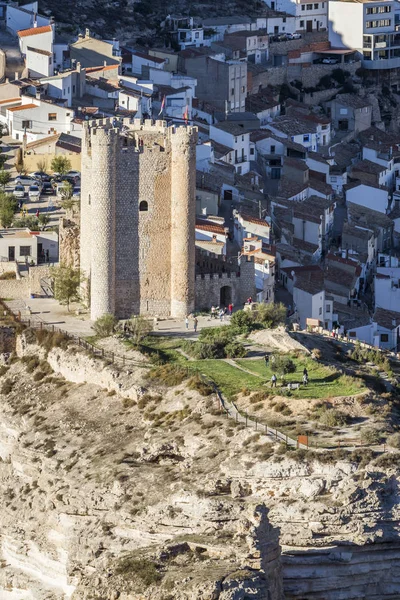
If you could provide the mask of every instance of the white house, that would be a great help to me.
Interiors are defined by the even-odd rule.
[[[250,132],[246,131],[241,125],[233,121],[223,121],[215,125],[210,125],[210,139],[232,150],[224,157],[224,161],[234,166],[237,173],[242,175],[248,173],[250,169]]]
[[[26,142],[30,142],[58,133],[73,133],[79,136],[82,128],[81,126],[75,126],[73,122],[74,116],[74,111],[69,107],[40,99],[22,96],[22,104],[6,109],[5,122],[13,139],[22,141],[26,132]]]
[[[346,201],[363,206],[379,212],[386,213],[389,197],[387,188],[380,187],[371,183],[364,183],[360,181],[356,181],[356,182],[348,184],[345,189],[346,191]]]
[[[308,278],[299,276],[295,276],[293,288],[293,295],[294,311],[301,328],[304,330],[307,324],[307,319],[311,319],[315,321],[315,325],[321,326],[328,330],[332,330],[333,318],[333,298],[327,295],[324,289],[323,281],[318,279],[313,272],[313,277]]]
[[[375,306],[386,310],[399,312],[400,316],[400,268],[382,267],[378,267],[374,279]]]
[[[0,257],[7,259],[9,261],[15,261],[19,263],[31,262],[32,260],[36,265],[42,253],[48,251],[50,262],[54,262],[58,261],[58,234],[55,232],[45,231],[35,232],[31,231],[27,228],[21,229],[14,228],[0,230]]]
[[[390,311],[379,308],[375,310],[371,323],[364,326],[348,329],[347,334],[350,339],[361,341],[385,350],[398,351],[400,347],[400,312]]]
[[[400,52],[397,27],[399,12],[398,3],[394,0],[388,0],[360,2],[356,0],[329,0],[329,40],[333,48],[350,48],[358,51],[362,60],[363,67],[367,69],[385,69],[398,68],[400,64]]]
[[[36,0],[35,1],[26,3],[22,6],[17,6],[15,2],[6,6],[6,27],[9,32],[16,35],[19,30],[29,29],[29,28],[46,26],[51,24],[52,20],[51,18],[38,14],[38,1]]]
[[[19,45],[21,54],[26,56],[28,47],[53,53],[54,30],[52,25],[47,25],[40,27],[35,27],[18,31]]]
[[[144,68],[163,69],[165,64],[165,59],[157,58],[159,57],[149,55],[135,50],[132,54],[132,73],[138,75],[142,75]]]
[[[226,255],[226,245],[228,234],[226,229],[216,216],[216,220],[196,218],[195,233],[195,243],[196,247],[215,253],[215,254]]]
[[[255,30],[260,29],[265,29],[270,36],[282,33],[294,33],[296,30],[296,19],[295,15],[271,10],[265,16],[256,18],[256,22],[250,27]]]
[[[311,3],[304,0],[265,0],[265,1],[271,9],[288,13],[295,16],[296,20],[296,24],[295,29],[299,31],[305,31],[309,32],[321,30],[325,30],[327,27],[328,11],[328,3],[326,0]]]
[[[269,222],[265,219],[261,219],[248,214],[236,212],[234,222],[234,238],[242,249],[245,239],[251,239],[255,238],[260,239],[263,244],[270,244],[270,237],[271,227]]]
[[[329,145],[331,138],[331,127],[329,119],[319,118],[312,115],[307,115],[303,118],[297,116],[280,116],[274,119],[268,126],[271,131],[280,137],[285,138],[287,137],[294,142],[303,146],[307,149],[316,153],[320,147]]]

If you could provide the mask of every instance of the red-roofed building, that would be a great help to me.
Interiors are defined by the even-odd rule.
[[[36,50],[40,50],[51,53],[51,58],[53,55],[54,33],[52,24],[41,27],[35,27],[18,31],[19,45],[21,54],[26,57],[28,51],[28,47]],[[43,73],[43,75],[47,75],[49,73]]]

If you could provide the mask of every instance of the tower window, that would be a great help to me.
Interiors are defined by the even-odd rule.
[[[139,211],[148,211],[148,205],[147,201],[141,201],[139,205]]]

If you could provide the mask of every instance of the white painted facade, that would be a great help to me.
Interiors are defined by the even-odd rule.
[[[16,35],[19,30],[27,29],[35,26],[35,22],[38,27],[48,25],[51,23],[51,18],[44,16],[38,14],[38,1],[35,1],[20,7],[13,5],[7,5],[6,18],[6,27],[10,33]]]
[[[267,221],[261,222],[253,222],[256,220],[248,219],[243,215],[236,213],[234,221],[234,238],[241,248],[243,247],[245,238],[258,238],[263,244],[270,244],[270,225]]]
[[[383,170],[379,177],[379,185],[383,185],[391,189],[395,186],[395,171],[394,160],[392,156],[385,153],[381,153],[376,150],[371,148],[363,147],[362,152],[362,158],[368,160],[386,168],[384,172]]]
[[[306,320],[310,318],[319,320],[326,329],[331,330],[333,321],[333,300],[326,299],[325,289],[313,294],[297,287],[295,281],[293,288],[293,295],[294,309],[296,316],[301,328],[305,330],[306,324]]]
[[[22,105],[27,105],[27,108],[14,111],[11,108],[6,110],[5,122],[13,139],[22,141],[25,131],[27,137],[26,139],[27,143],[58,133],[70,133],[76,136],[81,137],[82,125],[72,123],[74,116],[74,112],[71,108],[61,106],[40,100],[36,98],[29,98],[25,96],[22,99]]]
[[[140,56],[140,55],[133,53],[132,56],[132,73],[138,75],[142,75],[142,67],[150,67],[154,69],[164,69],[164,62],[160,62],[160,60],[155,57],[148,56],[144,55]]]
[[[295,30],[300,31],[315,31],[327,29],[328,13],[328,1],[308,2],[301,0],[264,0],[271,9],[282,12],[286,12],[295,17]]]
[[[295,15],[288,14],[284,16],[282,15],[260,17],[256,19],[256,24],[252,25],[252,29],[265,29],[269,35],[276,35],[282,33],[295,33],[296,29],[296,19]]]
[[[27,48],[30,47],[37,49],[42,50],[53,53],[54,30],[53,27],[50,31],[46,31],[42,33],[33,33],[30,35],[26,35],[19,37],[19,45],[21,54],[25,56],[27,52]]]
[[[233,150],[224,158],[224,162],[231,164],[235,167],[236,172],[240,174],[245,174],[249,172],[250,168],[250,133],[248,132],[239,135],[235,135],[212,125],[210,127],[210,139],[216,142],[224,145]]]
[[[9,258],[15,256],[14,260],[19,263],[31,262],[38,263],[38,244],[41,244],[44,251],[48,250],[50,262],[54,262],[58,261],[58,236],[57,232],[44,231],[39,232],[32,232],[28,229],[12,229],[0,230],[0,257]]]
[[[388,190],[370,186],[366,184],[362,184],[358,186],[346,190],[346,200],[364,207],[381,212],[385,214],[388,206]]]
[[[386,0],[365,2],[330,0],[329,5],[329,37],[332,47],[356,49],[361,55],[364,68],[371,69],[385,69],[396,68],[400,66],[400,38],[397,32],[397,19],[399,12],[399,4],[394,0]]]
[[[400,312],[400,268],[387,268],[378,267],[374,279],[375,307],[378,308],[382,308],[386,310]]]
[[[28,73],[30,77],[50,77],[54,74],[53,53],[42,50],[38,50],[35,48],[27,47],[26,54],[26,58],[25,62]]]

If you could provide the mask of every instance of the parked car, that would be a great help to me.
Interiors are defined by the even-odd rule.
[[[31,185],[29,188],[28,193],[29,199],[34,200],[39,200],[41,191],[39,186],[37,185]]]
[[[81,176],[81,172],[76,170],[69,170],[66,175],[67,177],[80,178]]]
[[[47,181],[43,183],[42,190],[42,194],[51,195],[55,194],[54,193],[54,188],[50,181],[49,183]]]
[[[30,176],[24,175],[20,175],[15,178],[15,185],[21,185],[26,186],[37,185],[39,181]]]
[[[324,58],[322,61],[323,64],[337,64],[339,62],[338,59],[331,57],[326,57],[328,58]]]
[[[58,196],[62,195],[62,191],[67,188],[68,184],[70,184],[70,182],[64,180],[56,183],[56,193]]]
[[[13,193],[14,196],[19,199],[23,199],[25,196],[25,189],[23,185],[16,185],[12,193]]]
[[[30,176],[34,178],[36,180],[43,181],[50,181],[50,177],[47,173],[39,171],[31,173],[30,172]]]

